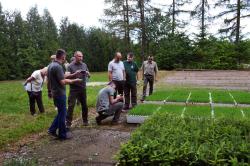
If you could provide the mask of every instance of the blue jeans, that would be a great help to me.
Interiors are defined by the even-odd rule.
[[[65,125],[66,117],[66,95],[62,95],[64,96],[58,96],[54,98],[54,104],[55,102],[57,109],[58,107],[58,113],[53,122],[50,128],[49,127],[49,132],[54,133],[56,133],[56,130],[59,129],[59,138],[66,138],[66,123]]]

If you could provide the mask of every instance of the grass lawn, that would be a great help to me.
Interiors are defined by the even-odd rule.
[[[0,83],[0,149],[4,148],[6,144],[16,141],[22,137],[28,134],[39,132],[47,129],[51,123],[53,119],[56,114],[52,100],[48,99],[47,94],[47,89],[44,85],[43,96],[43,102],[45,109],[45,114],[39,114],[35,117],[31,116],[29,110],[28,97],[27,93],[22,86],[21,81],[4,81]],[[98,91],[103,87],[100,86],[96,87],[87,87],[87,102],[89,107],[95,106],[96,98]],[[75,111],[75,117],[80,117],[80,106],[76,106]],[[67,85],[67,96],[68,94],[69,88]],[[38,111],[37,107],[36,109],[37,113]]]
[[[91,78],[90,76],[89,82],[108,82],[108,72],[93,72],[92,74],[91,72]]]

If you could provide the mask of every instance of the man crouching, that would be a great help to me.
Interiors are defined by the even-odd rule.
[[[96,111],[97,111],[99,115],[96,118],[96,122],[99,126],[100,125],[102,120],[110,116],[114,115],[112,122],[112,124],[118,124],[119,122],[120,115],[123,107],[123,96],[119,95],[114,99],[114,94],[116,90],[116,86],[114,82],[111,81],[107,86],[100,90],[98,96],[97,95]]]

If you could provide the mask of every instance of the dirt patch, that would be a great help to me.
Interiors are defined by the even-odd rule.
[[[94,109],[90,109],[89,114],[90,125],[86,127],[82,126],[82,122],[81,119],[76,119],[73,124],[71,131],[73,135],[72,139],[64,141],[60,141],[53,138],[49,136],[44,132],[30,136],[25,137],[17,143],[9,146],[11,147],[5,152],[1,154],[2,161],[0,161],[0,165],[4,162],[13,160],[18,161],[31,161],[29,160],[37,161],[39,165],[115,165],[116,161],[113,157],[119,150],[121,144],[127,142],[130,137],[131,133],[138,125],[130,125],[126,123],[126,114],[123,113],[121,116],[121,124],[117,125],[111,125],[111,117],[104,120],[102,125],[97,126],[95,122],[95,118],[96,114]]]

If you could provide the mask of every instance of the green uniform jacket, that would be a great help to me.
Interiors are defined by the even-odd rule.
[[[132,61],[133,62],[128,62],[127,60],[123,62],[124,64],[126,75],[126,83],[129,83],[131,85],[136,85],[136,84],[137,78],[136,80],[137,73],[139,70],[139,69],[136,63]]]

